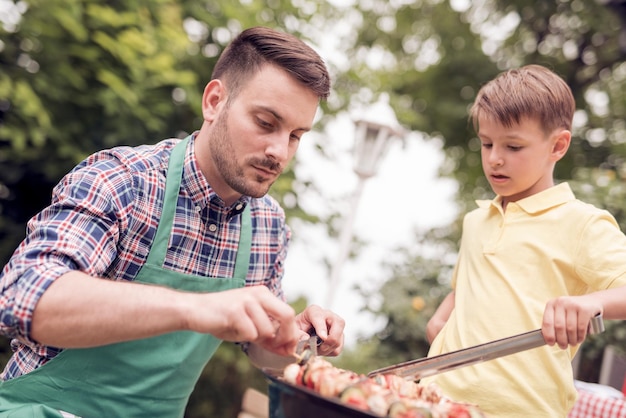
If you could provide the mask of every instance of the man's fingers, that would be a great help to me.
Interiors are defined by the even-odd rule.
[[[257,303],[251,303],[246,305],[245,310],[245,315],[254,326],[254,333],[249,336],[251,341],[259,339],[269,339],[274,337],[278,326],[267,313],[263,308],[263,306]]]
[[[311,305],[304,310],[298,317],[298,324],[300,328],[306,331],[312,328],[320,338],[324,341],[329,338],[328,329],[329,326],[328,321],[329,317],[333,315],[332,312],[323,309],[316,305]]]
[[[345,321],[341,317],[329,310],[327,310],[315,305],[312,305],[308,307],[296,317],[299,328],[303,330],[307,330],[314,329],[318,336],[323,342],[318,349],[318,353],[322,355],[338,355],[341,351],[343,346]]]
[[[295,312],[290,306],[272,294],[265,286],[258,296],[258,303],[255,308],[250,311],[254,313],[259,332],[259,341],[261,345],[270,350],[282,354],[289,354],[294,350],[299,338],[299,334],[295,319]]]

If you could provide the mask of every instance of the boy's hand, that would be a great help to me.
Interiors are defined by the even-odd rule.
[[[584,296],[568,296],[560,297],[550,300],[547,304],[544,313],[542,327],[542,334],[547,344],[551,346],[556,343],[560,348],[564,349],[571,345],[577,345],[583,342],[588,332],[588,327],[593,317],[599,314],[603,314],[603,307],[600,303],[586,295]]]

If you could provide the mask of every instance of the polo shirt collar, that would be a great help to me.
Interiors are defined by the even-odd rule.
[[[569,201],[575,200],[575,196],[568,183],[564,182],[533,195],[515,202],[510,202],[508,205],[515,204],[527,213],[532,214],[540,212],[563,204]],[[480,208],[486,208],[490,206],[501,209],[502,196],[497,195],[493,200],[481,200],[475,201]]]

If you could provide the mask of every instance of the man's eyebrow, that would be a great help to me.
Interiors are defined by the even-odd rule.
[[[259,109],[268,113],[269,113],[280,122],[284,122],[284,118],[278,113],[270,107],[264,106],[260,105],[262,106],[258,106]],[[311,127],[300,127],[293,130],[296,131],[303,131],[307,132],[311,130]]]

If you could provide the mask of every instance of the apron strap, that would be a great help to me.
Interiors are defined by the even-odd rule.
[[[146,261],[146,265],[152,265],[160,268],[164,263],[174,220],[182,176],[186,148],[190,138],[190,136],[180,142],[173,148],[168,166],[168,171],[162,213],[157,229],[154,240]],[[242,214],[240,232],[240,236],[235,265],[235,269],[233,277],[245,280],[248,271],[251,249],[251,245],[252,235],[250,206],[248,203]]]
[[[182,176],[186,148],[190,137],[187,137],[176,145],[172,151],[169,162],[164,199],[161,215],[153,243],[145,264],[161,267],[164,263],[176,209]]]
[[[239,244],[237,254],[234,274],[233,277],[242,279],[245,281],[248,271],[251,249],[251,237],[252,233],[250,204],[248,203],[241,215],[241,224]]]

